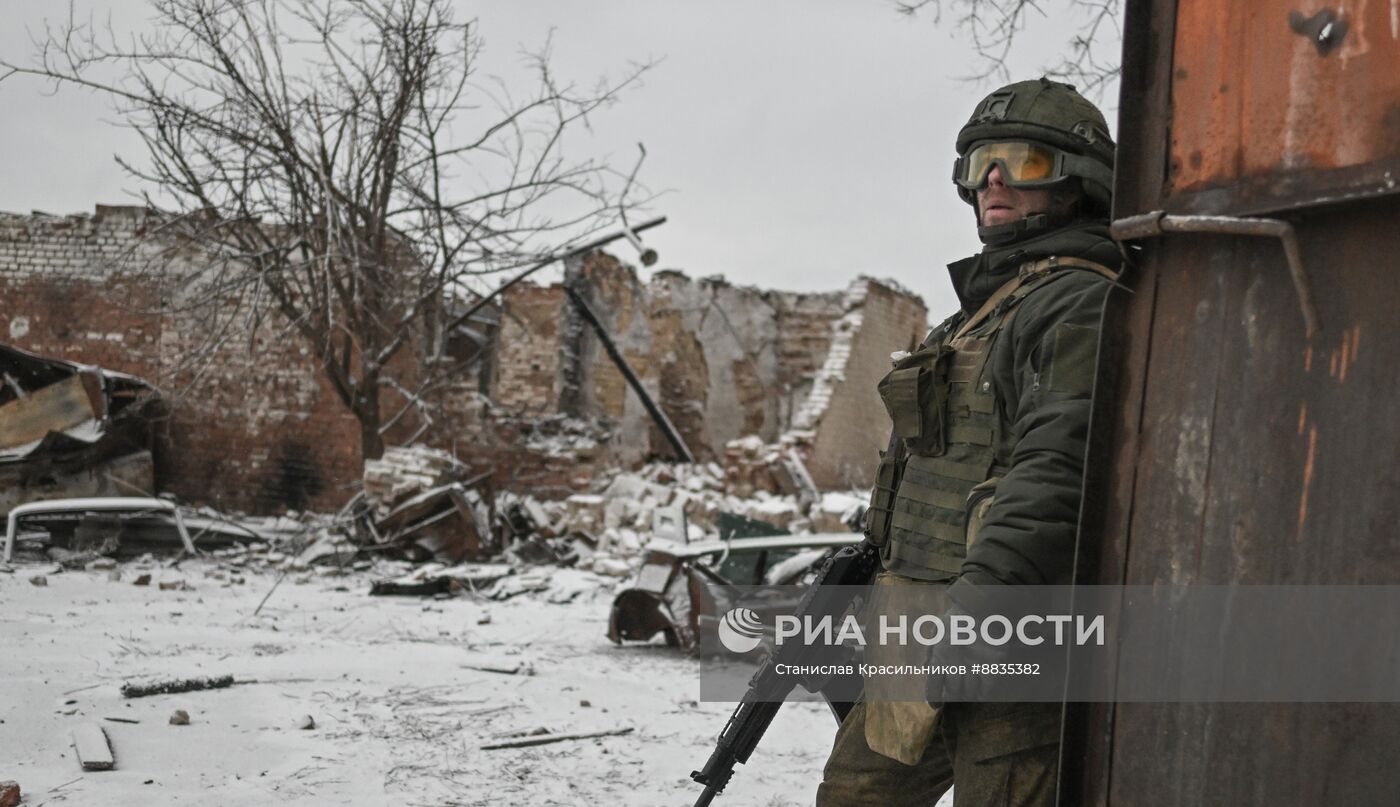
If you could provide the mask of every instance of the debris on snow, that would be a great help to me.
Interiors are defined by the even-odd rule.
[[[417,568],[408,574],[392,579],[375,581],[372,585],[370,594],[374,596],[401,595],[412,596],[432,596],[440,593],[475,592],[485,589],[515,572],[511,565],[500,563],[468,564],[449,566],[438,564],[428,564]]]
[[[114,756],[107,735],[100,725],[93,723],[84,723],[74,727],[72,735],[74,748],[83,769],[87,771],[100,771],[112,769],[115,765]]]
[[[635,730],[631,726],[617,729],[589,732],[568,734],[534,733],[522,738],[480,745],[480,750],[491,750],[529,747],[567,741],[625,735]]]
[[[489,512],[480,495],[457,482],[423,491],[397,505],[380,519],[375,525],[381,544],[394,544],[417,551],[420,559],[434,558],[451,562],[483,557],[489,553],[493,546]]]
[[[365,461],[363,477],[365,495],[375,507],[380,517],[386,515],[399,504],[423,492],[464,477],[465,466],[448,452],[420,445],[386,448],[382,457]]]
[[[63,498],[124,496],[154,487],[154,465],[152,451],[158,426],[167,409],[159,391],[139,378],[99,367],[39,356],[6,344],[0,346],[0,453],[0,512],[8,512],[26,503]]]
[[[236,683],[232,674],[210,678],[196,678],[169,680],[148,684],[124,684],[121,689],[121,694],[127,698],[137,698],[163,694],[171,694],[229,687]]]
[[[469,669],[484,672],[507,675],[515,675],[534,676],[536,672],[533,666],[527,662],[520,662],[514,665],[506,666],[479,664],[470,664],[460,665],[465,669]]]

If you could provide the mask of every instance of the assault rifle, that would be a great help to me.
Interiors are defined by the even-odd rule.
[[[775,671],[783,666],[811,664],[820,648],[799,642],[780,644],[760,665],[752,677],[748,690],[719,735],[716,747],[701,770],[692,772],[691,778],[706,787],[695,803],[695,807],[707,807],[729,782],[736,763],[746,763],[797,681],[793,676],[779,676]],[[849,593],[844,594],[834,587],[867,585],[879,566],[879,550],[866,539],[857,545],[844,547],[826,561],[800,601],[794,616],[840,614],[850,606]],[[803,688],[825,695],[835,688],[836,679],[829,677],[824,679],[808,678],[801,681]],[[841,719],[851,704],[832,701],[832,708]]]

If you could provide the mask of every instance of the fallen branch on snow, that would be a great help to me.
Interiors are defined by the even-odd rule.
[[[124,684],[121,689],[122,695],[127,698],[136,698],[162,694],[171,694],[194,691],[225,688],[238,683],[252,683],[248,681],[236,682],[233,675],[227,675],[211,678],[200,678],[180,679],[147,684]]]
[[[479,746],[480,750],[491,750],[537,746],[559,742],[629,734],[635,729],[628,726],[625,728],[594,732],[567,734],[553,734],[533,735],[517,739]]]

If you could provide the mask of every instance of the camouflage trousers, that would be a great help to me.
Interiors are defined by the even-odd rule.
[[[1059,749],[1060,705],[1052,704],[965,703],[946,706],[937,727],[920,760],[911,766],[871,750],[866,737],[867,704],[857,704],[840,727],[817,794],[816,807],[931,807],[955,783],[954,807],[1054,807]]]

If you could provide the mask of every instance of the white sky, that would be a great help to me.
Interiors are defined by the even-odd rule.
[[[938,320],[955,305],[943,265],[979,249],[970,209],[957,198],[950,180],[954,136],[979,98],[999,83],[964,81],[977,65],[952,25],[926,13],[911,19],[898,14],[891,0],[497,0],[460,3],[462,17],[477,17],[486,44],[485,71],[510,74],[521,48],[535,48],[554,29],[554,66],[561,76],[589,86],[600,74],[618,74],[631,60],[664,59],[620,104],[601,113],[569,145],[570,155],[612,155],[615,166],[630,169],[640,140],[649,150],[642,177],[652,190],[668,190],[650,213],[668,215],[670,222],[644,236],[662,255],[657,268],[679,268],[695,276],[722,274],[734,282],[797,290],[836,290],[860,273],[892,278],[923,296]],[[90,212],[95,203],[130,203],[134,183],[115,165],[113,154],[142,155],[133,135],[112,124],[111,109],[101,97],[69,89],[50,96],[33,80],[0,81],[0,150],[7,158],[0,179],[0,211]],[[0,47],[8,58],[28,56],[30,31],[67,12],[61,0],[6,0]],[[1011,60],[1014,78],[1035,77],[1063,46],[1077,21],[1069,16],[1036,23]],[[111,16],[118,30],[143,25],[145,0],[76,0],[77,9]],[[623,260],[636,261],[624,245],[614,245]],[[1049,0],[1046,9],[1063,9],[1066,0]]]

